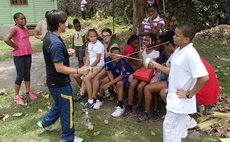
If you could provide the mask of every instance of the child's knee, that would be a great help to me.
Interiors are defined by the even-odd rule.
[[[15,80],[15,84],[20,85],[21,85],[21,84],[23,80],[24,79],[20,78],[22,79],[18,78]]]
[[[149,92],[150,88],[150,86],[148,85],[144,87],[144,93],[147,94],[145,93]]]
[[[119,83],[118,81],[116,85],[119,89],[119,87],[123,87],[124,85],[123,81],[119,81]]]
[[[87,76],[83,76],[85,77],[81,80],[85,83],[89,82],[89,78]]]
[[[160,92],[161,99],[162,98],[166,98],[167,90],[168,89],[162,89]]]
[[[138,85],[137,89],[138,89],[139,92],[142,91],[144,86],[142,85]]]
[[[98,75],[97,74],[94,78],[94,80],[98,81],[99,79],[100,81],[100,76]]]
[[[106,81],[102,81],[101,84],[102,88],[107,82]]]
[[[136,83],[132,82],[131,82],[129,87],[133,89],[134,88],[136,87]]]
[[[84,81],[91,81],[93,78],[94,77],[92,73],[87,74],[84,78]]]

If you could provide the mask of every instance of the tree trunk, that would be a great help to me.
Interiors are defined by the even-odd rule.
[[[132,33],[134,34],[138,32],[138,29],[140,24],[145,16],[145,9],[147,1],[148,0],[133,0],[133,29]]]

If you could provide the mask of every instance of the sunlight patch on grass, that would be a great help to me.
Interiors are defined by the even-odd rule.
[[[2,51],[10,48],[3,40],[0,40],[0,51]]]

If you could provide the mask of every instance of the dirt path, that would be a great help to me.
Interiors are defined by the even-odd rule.
[[[45,66],[43,57],[42,53],[34,53],[32,56],[32,60],[31,77],[31,88],[34,90],[41,89],[45,89],[46,87],[44,86],[45,76]],[[15,67],[13,61],[13,59],[11,59],[7,61],[1,61],[0,64],[0,89],[2,89],[4,88],[8,90],[9,89],[13,89],[14,87],[14,83],[16,75],[16,72]],[[22,89],[20,90],[24,91],[24,84],[22,84]]]
[[[44,85],[46,79],[45,66],[43,55],[42,53],[33,53],[32,58],[31,77],[31,89],[34,90],[44,90],[48,88]],[[16,73],[15,66],[14,67],[13,59],[9,59],[9,60],[0,62],[0,89],[8,89],[6,90],[14,89],[14,82],[16,77]],[[70,60],[72,68],[73,66],[77,66],[73,64],[77,62],[76,61],[74,57],[71,57]],[[22,85],[21,92],[23,92],[25,91],[23,82]],[[72,83],[74,83],[74,82],[71,77]]]

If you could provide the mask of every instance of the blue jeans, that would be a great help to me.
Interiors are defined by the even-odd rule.
[[[73,104],[74,106],[73,100],[72,89],[70,85],[66,85],[68,86],[57,88],[53,88],[49,87],[49,90],[54,101],[54,103],[46,116],[44,116],[42,120],[42,124],[45,126],[49,126],[55,123],[58,118],[60,117],[60,119],[62,130],[62,140],[66,140],[69,142],[73,142],[74,140],[74,132],[75,132],[74,128],[73,119],[74,113],[74,109]]]
[[[31,54],[27,55],[21,56],[15,56],[13,57],[16,70],[17,75],[16,77],[15,84],[21,85],[21,84],[23,80],[26,81],[30,81],[30,76],[31,64],[32,60],[31,58]]]

